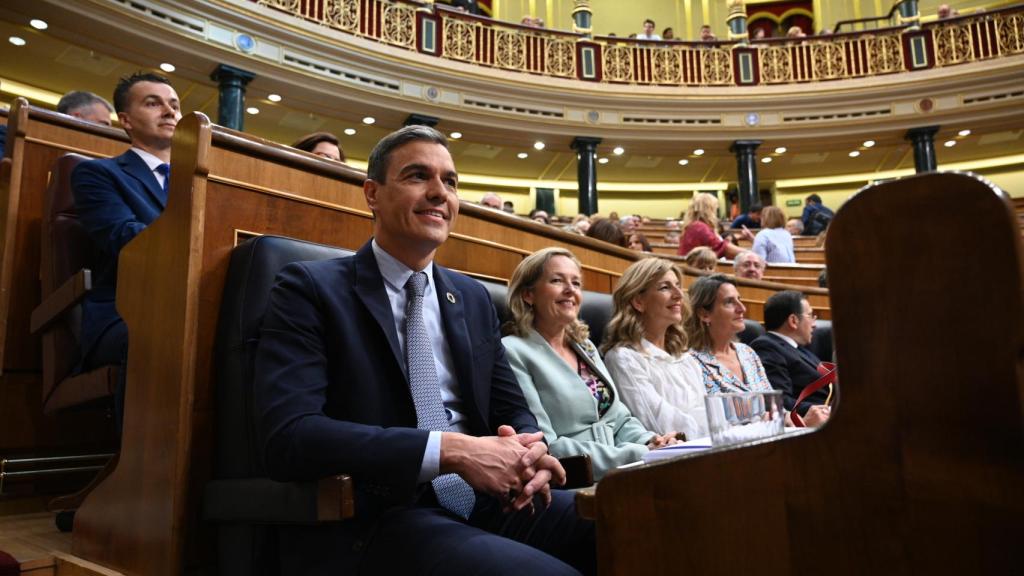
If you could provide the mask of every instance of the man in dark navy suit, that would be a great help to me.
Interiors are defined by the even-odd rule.
[[[550,454],[506,359],[494,306],[482,284],[433,263],[436,250],[445,242],[458,214],[457,174],[444,136],[427,126],[408,126],[382,139],[371,153],[363,192],[374,217],[374,238],[349,258],[291,264],[279,273],[264,317],[255,368],[255,409],[270,477],[281,480],[311,480],[341,473],[352,474],[356,487],[355,518],[327,526],[289,527],[280,531],[281,570],[296,574],[562,574],[593,573],[595,558],[593,523],[578,519],[571,494],[550,487],[564,482],[564,469]]]
[[[783,392],[784,404],[787,410],[795,411],[803,417],[808,425],[817,425],[827,420],[830,410],[825,404],[829,392],[827,387],[818,390],[806,398],[797,407],[796,402],[802,390],[820,378],[817,368],[821,361],[807,347],[812,341],[816,317],[809,302],[801,292],[793,290],[779,292],[769,297],[765,304],[764,313],[766,333],[753,341],[751,345],[760,358],[772,387]]]
[[[81,368],[86,371],[100,366],[126,363],[128,336],[126,327],[115,308],[117,265],[120,250],[160,215],[166,205],[172,137],[181,115],[178,96],[166,78],[155,74],[137,73],[120,80],[114,91],[114,105],[122,126],[130,138],[132,148],[118,157],[83,162],[76,167],[70,178],[76,205],[81,221],[95,243],[98,255],[96,262],[91,263],[93,287],[82,303]],[[123,396],[123,388],[115,394],[116,413],[120,418]]]

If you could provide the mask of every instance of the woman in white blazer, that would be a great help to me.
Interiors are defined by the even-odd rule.
[[[524,259],[514,272],[509,286],[508,305],[513,319],[505,326],[509,335],[503,338],[509,361],[549,446],[550,453],[557,457],[585,454],[591,457],[595,479],[599,479],[614,467],[640,460],[649,449],[674,442],[675,432],[659,436],[642,425],[622,402],[596,348],[588,338],[589,330],[578,318],[582,294],[582,275],[578,260],[567,249],[545,248]]]

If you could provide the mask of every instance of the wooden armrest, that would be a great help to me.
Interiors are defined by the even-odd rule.
[[[30,320],[30,327],[31,333],[36,334],[57,319],[69,309],[78,304],[87,292],[91,290],[91,271],[87,269],[81,269],[62,284],[58,289],[53,292],[33,310]]]
[[[204,515],[209,520],[220,522],[284,523],[309,523],[339,521],[351,518],[354,514],[354,490],[351,477],[347,475],[340,475],[313,482],[279,482],[264,478],[227,479],[211,481],[205,488]]]
[[[572,456],[564,457],[559,460],[566,472],[566,484],[561,488],[568,489],[575,489],[590,486],[594,484],[593,472],[591,458],[587,455]]]
[[[592,520],[596,520],[596,486],[582,488],[576,492],[575,499],[577,514],[580,518]]]

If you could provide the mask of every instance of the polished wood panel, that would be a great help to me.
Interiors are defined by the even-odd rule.
[[[1023,561],[1024,515],[1024,373],[1019,355],[1024,343],[1024,263],[1016,218],[1006,196],[979,179],[961,174],[930,173],[865,188],[843,206],[832,223],[828,252],[834,312],[833,327],[841,375],[841,395],[829,423],[819,430],[714,450],[608,475],[592,495],[584,494],[581,508],[593,510],[597,523],[599,566],[602,574],[873,574],[999,574],[1016,572]],[[954,229],[966,220],[977,224],[975,241],[991,249],[970,252],[957,235],[906,235],[923,220],[941,229]],[[906,261],[941,261],[945,265],[908,275]]]
[[[31,311],[39,304],[40,223],[43,209],[43,195],[47,186],[50,167],[59,156],[72,151],[94,156],[113,156],[127,149],[127,137],[123,132],[30,106],[24,98],[18,98],[10,112],[8,128],[10,148],[4,152],[12,160],[10,170],[0,182],[0,371],[39,370],[40,364],[39,338],[28,338]]]

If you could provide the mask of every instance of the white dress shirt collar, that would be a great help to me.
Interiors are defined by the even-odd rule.
[[[796,341],[790,337],[784,334],[780,333],[776,331],[769,331],[769,333],[774,335],[785,341],[787,343],[794,348],[798,348],[798,345]]]

